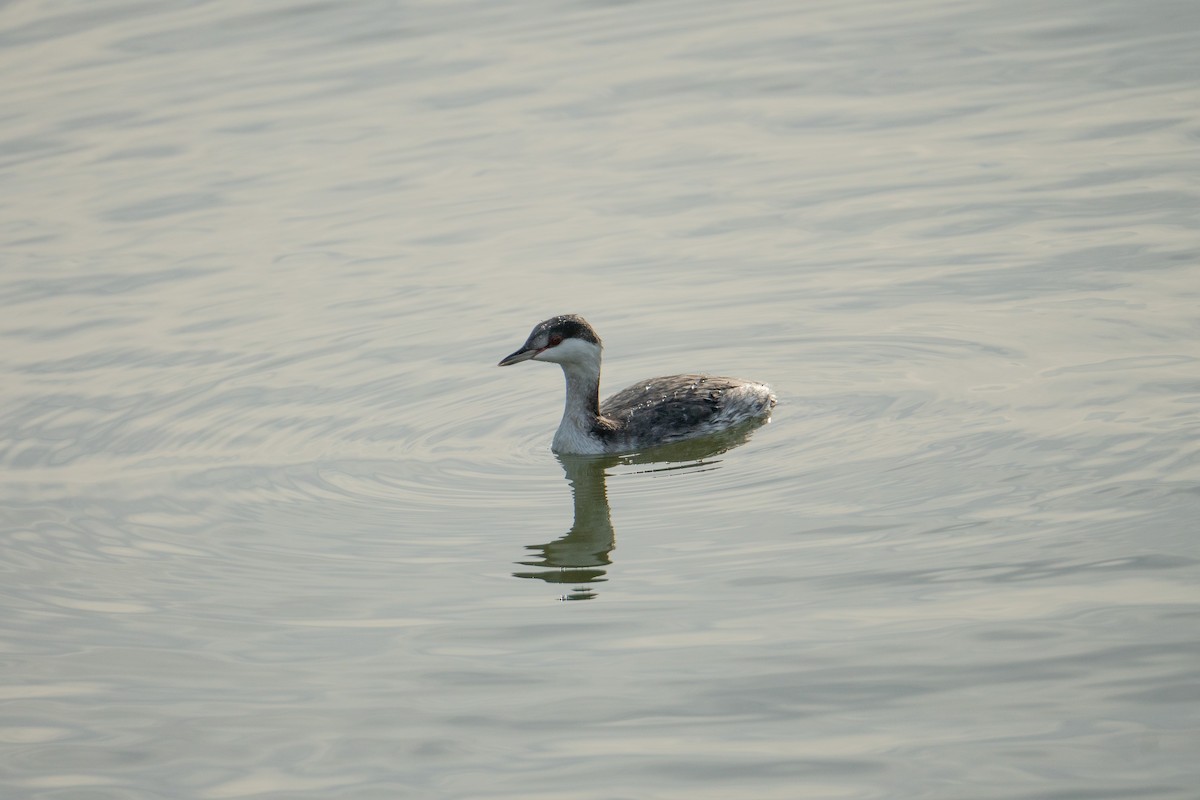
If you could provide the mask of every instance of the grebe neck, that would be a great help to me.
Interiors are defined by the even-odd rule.
[[[566,383],[566,396],[564,418],[571,417],[594,420],[599,417],[599,370],[590,368],[586,365],[564,363],[562,366]]]
[[[598,358],[562,363],[566,386],[564,412],[559,428],[554,438],[553,447],[558,452],[589,453],[605,452],[600,438],[601,432],[613,426],[611,422],[601,416],[599,409],[599,389],[600,367]]]

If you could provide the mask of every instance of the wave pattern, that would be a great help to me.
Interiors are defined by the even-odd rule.
[[[132,3],[6,4],[0,19],[0,254],[0,796],[18,798],[730,797],[895,796],[999,798],[1195,796],[1200,486],[1198,95],[1194,2],[1008,3],[574,2]],[[613,459],[557,459],[549,450],[564,391],[556,368],[494,369],[539,318],[583,312],[606,337],[605,392],[648,375],[706,371],[769,380],[781,400],[769,425],[727,438]]]

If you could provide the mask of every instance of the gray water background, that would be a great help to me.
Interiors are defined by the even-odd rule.
[[[1200,9],[1195,2],[519,2],[62,2],[0,4],[0,797],[64,800],[167,798],[1197,798],[1200,784]],[[648,375],[702,370],[770,381],[781,399],[771,423],[737,440],[654,459],[562,463],[548,451],[563,392],[556,367],[494,368],[543,316],[584,313],[605,338],[608,392]]]

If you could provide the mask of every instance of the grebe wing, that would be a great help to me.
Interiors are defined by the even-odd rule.
[[[721,409],[724,391],[742,383],[736,380],[699,374],[689,374],[653,378],[640,381],[610,397],[601,404],[600,411],[603,416],[611,417],[642,430],[661,429],[665,431],[690,429],[710,419]]]

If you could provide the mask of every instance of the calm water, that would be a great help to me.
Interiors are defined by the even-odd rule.
[[[1194,799],[1200,782],[1200,180],[1200,7],[1193,2],[527,2],[153,2],[17,0],[0,8],[0,797],[66,800],[169,798],[1165,798]],[[741,436],[637,459],[559,460],[548,449],[563,397],[559,370],[539,363],[494,369],[543,316],[582,312],[606,339],[608,391],[653,374],[701,370],[771,381],[781,400],[771,423]]]

